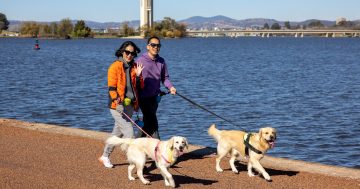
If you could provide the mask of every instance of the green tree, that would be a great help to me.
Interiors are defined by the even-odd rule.
[[[160,31],[163,29],[163,25],[160,23],[155,22],[153,28],[155,29],[153,30]]]
[[[186,24],[182,23],[178,24],[177,25],[177,26],[175,30],[174,31],[175,37],[183,37],[185,36],[187,27]]]
[[[308,24],[308,27],[311,28],[322,28],[325,26],[320,22],[322,21],[317,20],[315,21],[313,21]]]
[[[78,23],[76,23],[73,31],[72,34],[74,37],[84,37],[86,38],[92,36],[91,30],[90,28],[86,26],[85,22],[82,20],[78,21],[76,22]]]
[[[186,33],[186,25],[182,23],[178,23],[173,19],[172,19],[169,17],[164,17],[164,19],[159,23],[154,23],[153,27],[152,28],[148,28],[142,27],[143,31],[145,31],[145,37],[147,37],[155,35],[161,37],[167,37],[171,38],[178,37],[184,37]]]
[[[263,27],[265,29],[269,29],[270,27],[268,23],[265,23]]]
[[[75,32],[78,31],[85,29],[86,25],[84,21],[83,20],[79,20],[79,22],[78,20],[74,27],[74,30]]]
[[[175,20],[170,18],[171,17],[163,17],[165,18],[161,21],[162,29],[171,30],[175,29],[177,24]]]
[[[130,27],[128,23],[129,22],[125,22],[121,25],[120,29],[121,27],[120,35],[125,36],[132,36],[136,33],[135,32],[134,28]]]
[[[50,32],[53,38],[54,37],[58,35],[58,24],[55,22],[51,22],[49,28],[50,26]]]
[[[6,30],[8,29],[9,21],[7,19],[5,14],[1,13],[0,14],[0,34],[2,30]]]
[[[51,34],[51,29],[49,25],[45,24],[39,24],[39,33],[40,37],[53,37]]]
[[[67,39],[70,38],[70,34],[72,33],[73,29],[73,24],[72,24],[70,19],[66,18],[67,19],[62,19],[60,22],[59,26],[58,27],[58,36],[61,38]]]
[[[291,29],[291,26],[289,21],[285,21],[287,22],[284,22],[284,27],[287,29]]]
[[[281,27],[278,23],[274,23],[273,25],[272,23],[271,29],[276,30],[282,29],[281,28]]]
[[[20,31],[21,35],[27,36],[30,37],[37,37],[37,36],[39,33],[40,29],[40,25],[35,22],[23,22],[20,27]]]
[[[49,35],[52,33],[51,28],[49,25],[45,24],[46,25],[42,25],[41,28],[40,28],[43,33]]]

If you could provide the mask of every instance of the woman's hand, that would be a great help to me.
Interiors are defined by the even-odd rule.
[[[137,63],[135,68],[136,76],[140,76],[141,73],[144,67],[142,64]]]

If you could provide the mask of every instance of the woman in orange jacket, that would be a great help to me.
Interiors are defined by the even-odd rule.
[[[141,73],[143,69],[143,65],[134,63],[134,59],[141,50],[131,41],[125,41],[116,52],[115,54],[117,58],[110,66],[108,70],[108,75],[109,101],[108,105],[110,109],[110,112],[115,121],[114,127],[112,133],[112,135],[124,138],[134,138],[134,132],[131,121],[127,117],[131,118],[133,112],[138,110],[138,90],[144,87],[144,82]],[[115,147],[110,145],[105,145],[103,154],[98,160],[108,168],[112,168],[113,166],[110,161],[109,157]]]

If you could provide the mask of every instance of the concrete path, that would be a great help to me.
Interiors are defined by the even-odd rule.
[[[127,164],[125,154],[116,148],[111,158],[116,167],[112,169],[105,169],[97,160],[103,151],[104,140],[110,135],[106,133],[37,123],[32,123],[7,119],[0,119],[0,188],[160,188],[164,188],[164,182],[158,170],[148,161],[145,177],[151,181],[151,185],[144,185],[137,179],[131,182],[127,178]],[[215,168],[215,162],[214,149],[196,146],[191,146],[188,152],[179,158],[177,163],[170,170],[178,187],[183,188],[301,188],[333,188],[360,189],[360,170],[292,160],[267,156],[261,162],[272,177],[273,182],[267,182],[261,177],[248,177],[246,170],[246,165],[243,161],[236,164],[240,174],[233,174],[228,163],[229,158],[225,158],[222,164],[224,173],[216,173]]]

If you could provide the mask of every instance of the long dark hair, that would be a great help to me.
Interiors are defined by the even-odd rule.
[[[123,53],[128,46],[133,46],[136,53],[137,54],[133,57],[136,57],[138,53],[142,52],[141,51],[136,45],[136,44],[131,41],[125,41],[115,53],[115,55],[117,58],[121,57]]]

